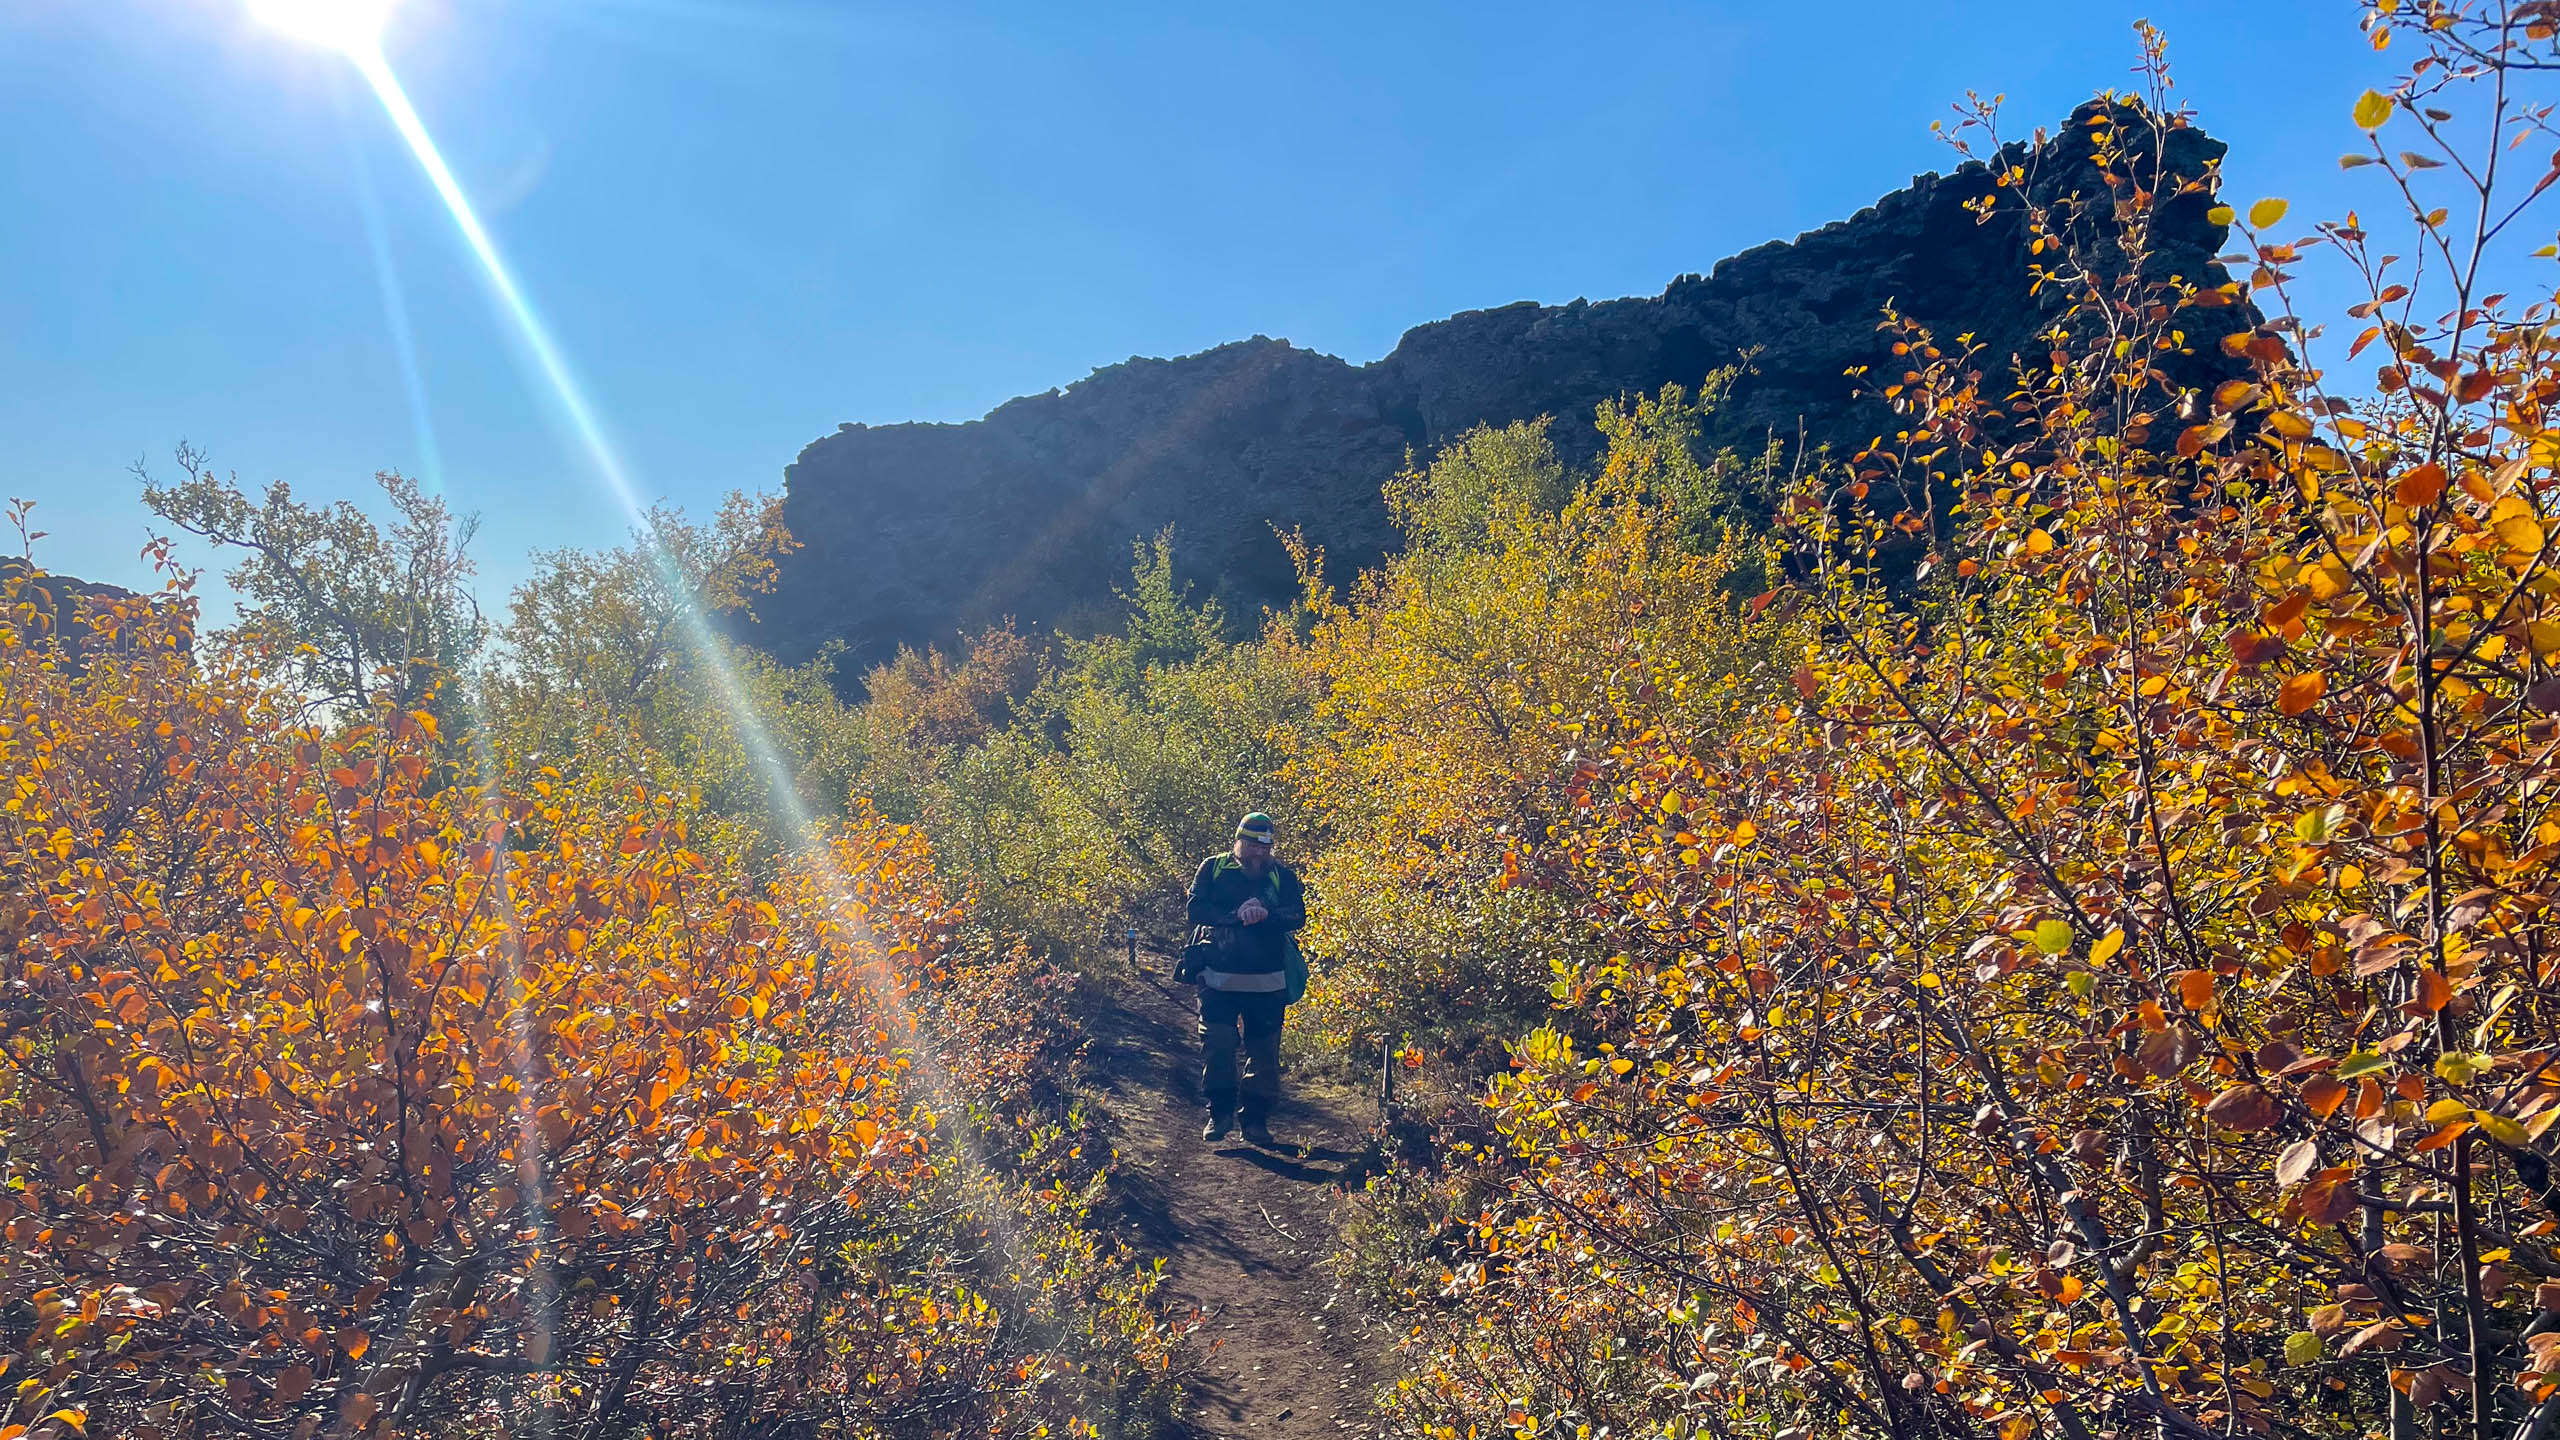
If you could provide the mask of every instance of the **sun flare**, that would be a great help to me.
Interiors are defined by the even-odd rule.
[[[392,0],[247,0],[250,13],[262,23],[305,42],[353,54],[374,49],[392,7]]]

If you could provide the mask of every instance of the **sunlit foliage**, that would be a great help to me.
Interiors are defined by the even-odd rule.
[[[1811,628],[1772,669],[1791,686],[1741,725],[1699,724],[1662,703],[1684,673],[1648,659],[1560,697],[1577,739],[1569,818],[1512,846],[1519,878],[1554,876],[1600,944],[1490,1094],[1493,1133],[1450,1183],[1460,1220],[1416,1270],[1412,1365],[1397,1412],[1424,1434],[2289,1435],[2542,1434],[2560,1391],[2560,1203],[2544,1141],[2560,1110],[2552,762],[2560,737],[2560,604],[2550,491],[2560,470],[2552,307],[2489,294],[2511,212],[2552,182],[2547,108],[2521,95],[2556,58],[2548,5],[2376,5],[2368,29],[2419,49],[2404,81],[2353,106],[2367,164],[2408,201],[2403,256],[2355,219],[2287,240],[2281,200],[2247,211],[2237,280],[2150,266],[2149,226],[2171,206],[2216,205],[2210,181],[2154,183],[2175,117],[2157,87],[2091,119],[2117,227],[2104,244],[2029,196],[2028,152],[1991,148],[2005,207],[2026,212],[2039,285],[2063,298],[2046,359],[2011,375],[1963,341],[1895,324],[1896,373],[1865,377],[1894,398],[1909,427],[1797,493],[1785,517],[1794,579],[1765,598]],[[2324,251],[2362,275],[2368,292],[2333,338],[2284,313],[2290,272]],[[2249,377],[2182,392],[2176,357],[2199,344],[2250,363]]]
[[[1040,971],[955,950],[964,901],[941,888],[921,837],[862,812],[768,886],[700,836],[696,801],[596,765],[450,784],[433,714],[384,706],[324,727],[291,694],[183,649],[183,600],[131,600],[91,617],[84,665],[69,667],[19,577],[0,612],[0,1228],[8,1432],[86,1426],[89,1434],[723,1433],[787,1419],[831,1433],[1057,1433],[1076,1415],[1141,1408],[1168,1339],[1144,1308],[1148,1279],[1111,1262],[1079,1224],[1092,1169],[1059,1143],[1054,1095],[1074,1042],[1040,1020]],[[944,1061],[945,1026],[965,1021],[965,1072]]]
[[[454,704],[461,696],[446,682],[476,657],[489,629],[470,591],[476,518],[454,515],[444,500],[405,476],[385,471],[376,480],[392,513],[387,526],[346,500],[320,507],[297,500],[281,481],[254,498],[190,447],[181,447],[174,458],[181,476],[167,485],[141,474],[144,503],[169,524],[216,547],[233,565],[226,575],[242,602],[237,622],[207,637],[216,647],[235,650],[317,707],[337,715],[366,715],[377,703],[403,709]]]
[[[1771,623],[1742,607],[1732,579],[1759,562],[1746,543],[1695,550],[1712,476],[1759,472],[1697,452],[1699,406],[1713,405],[1722,377],[1698,400],[1676,388],[1600,412],[1607,447],[1594,473],[1576,477],[1557,457],[1545,422],[1474,431],[1387,491],[1408,548],[1338,601],[1317,590],[1314,633],[1292,656],[1321,683],[1321,700],[1295,740],[1288,773],[1319,841],[1307,877],[1319,897],[1307,942],[1325,961],[1313,988],[1312,1020],[1361,1049],[1421,1031],[1506,1031],[1544,1009],[1556,972],[1597,956],[1546,869],[1520,870],[1521,850],[1569,812],[1569,781],[1584,745],[1564,715],[1615,679],[1652,673],[1664,710],[1703,724],[1732,713]]]
[[[904,795],[946,859],[978,884],[981,916],[994,928],[1089,966],[1104,964],[1131,923],[1163,939],[1180,920],[1180,890],[1202,855],[1226,847],[1239,814],[1260,807],[1292,825],[1296,816],[1277,774],[1285,755],[1282,737],[1312,702],[1311,678],[1290,659],[1286,615],[1263,640],[1238,641],[1214,602],[1195,603],[1173,576],[1173,536],[1138,544],[1120,631],[1060,638],[1044,653],[1032,653],[1008,628],[979,637],[962,663],[911,653],[873,672],[865,718],[875,739],[872,777]]]

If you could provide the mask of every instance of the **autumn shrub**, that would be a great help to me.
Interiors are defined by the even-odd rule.
[[[696,796],[703,811],[746,844],[760,873],[800,846],[806,820],[841,816],[876,769],[874,736],[836,692],[835,651],[786,667],[727,633],[774,584],[776,558],[795,548],[775,498],[732,493],[707,520],[659,506],[624,544],[594,549],[563,548],[535,553],[531,576],[515,588],[491,649],[452,667],[444,688],[483,725],[488,751],[523,770],[628,777]]]
[[[1894,325],[1896,371],[1867,377],[1900,406],[1908,428],[1797,493],[1785,516],[1794,576],[1767,601],[1811,627],[1775,667],[1792,685],[1737,727],[1686,722],[1660,703],[1676,672],[1648,660],[1592,685],[1564,823],[1513,846],[1520,875],[1551,874],[1600,942],[1492,1090],[1463,1243],[1408,1262],[1409,1371],[1390,1401],[1414,1433],[1985,1436],[2544,1435],[2560,1414],[2560,1208],[2545,1133],[2560,1116],[2553,756],[2560,743],[2560,579],[2552,571],[2560,382],[2550,301],[2497,294],[2522,263],[2519,217],[2560,172],[2537,79],[2556,63],[2554,6],[2487,2],[2371,5],[2367,30],[2418,50],[2398,84],[2355,102],[2356,155],[2406,212],[2398,255],[2356,218],[2286,240],[2280,200],[2237,214],[2161,159],[2185,123],[2155,87],[2089,114],[2105,193],[2037,199],[2037,148],[1991,149],[2000,207],[2026,219],[2036,285],[2060,300],[2044,353],[2011,370],[1961,339]],[[2157,265],[2152,227],[2181,210],[2236,229],[2242,275]],[[2289,312],[2294,272],[2325,254],[2365,290],[2332,333]]]
[[[433,714],[389,708],[323,727],[294,695],[180,645],[189,614],[178,596],[120,602],[88,623],[103,643],[70,667],[15,579],[0,604],[0,1179],[0,1311],[11,1432],[155,1435],[417,1433],[1061,1433],[1102,1396],[1125,1418],[1153,1413],[1172,1338],[1145,1303],[1149,1277],[1099,1249],[1078,1208],[1093,1167],[1042,1150],[1071,1113],[1054,1099],[1073,1046],[996,1014],[1038,1011],[1039,973],[956,947],[965,899],[942,889],[921,836],[862,811],[768,885],[702,836],[696,799],[599,768],[447,784]]]
[[[1571,917],[1574,902],[1538,863],[1521,872],[1522,847],[1568,815],[1571,775],[1589,747],[1581,733],[1585,699],[1610,676],[1657,668],[1666,711],[1694,719],[1731,714],[1775,619],[1746,613],[1731,580],[1759,558],[1740,540],[1700,550],[1698,499],[1734,462],[1697,453],[1699,398],[1675,388],[1600,411],[1607,448],[1590,474],[1574,474],[1558,457],[1545,422],[1474,431],[1390,487],[1388,498],[1408,548],[1337,599],[1318,590],[1313,634],[1287,657],[1312,675],[1320,693],[1310,718],[1291,732],[1287,774],[1313,837],[1305,874],[1318,899],[1305,942],[1319,959],[1308,1019],[1335,1043],[1375,1054],[1382,1041],[1429,1034],[1445,1047],[1535,1024],[1558,977],[1596,958],[1590,928]]]
[[[1312,681],[1287,653],[1290,616],[1272,616],[1267,637],[1238,639],[1214,601],[1194,602],[1173,577],[1173,540],[1169,533],[1138,546],[1120,631],[1061,638],[1036,665],[1036,679],[1000,710],[1002,718],[934,751],[919,789],[918,817],[950,864],[978,885],[979,915],[989,931],[1026,939],[1042,952],[1098,974],[1110,972],[1128,927],[1140,928],[1150,949],[1172,944],[1180,926],[1182,891],[1201,857],[1226,846],[1240,814],[1258,808],[1295,822],[1289,789],[1278,780],[1287,735],[1313,703]],[[912,673],[966,675],[970,669],[916,656]],[[866,714],[878,717],[884,698],[877,677]],[[894,689],[889,696],[902,710],[916,704]]]

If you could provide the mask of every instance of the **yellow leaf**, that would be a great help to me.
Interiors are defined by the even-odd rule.
[[[2044,529],[2037,528],[2030,531],[2026,539],[2026,550],[2031,554],[2040,555],[2048,552],[2055,548],[2054,538]]]
[[[2225,205],[2218,205],[2208,209],[2207,218],[2210,224],[2227,227],[2236,217],[2236,213],[2232,207]]]
[[[2436,1101],[2425,1112],[2426,1122],[2432,1126],[2441,1126],[2470,1116],[2471,1109],[2458,1099],[2447,1098]]]
[[[2125,934],[2121,928],[2112,929],[2091,946],[2088,958],[2092,965],[2103,965],[2122,949],[2125,942]]]
[[[2476,1110],[2471,1112],[2471,1117],[2482,1132],[2501,1145],[2519,1148],[2529,1145],[2531,1138],[2523,1125],[2509,1117]]]
[[[2288,202],[2280,198],[2270,197],[2259,201],[2253,205],[2249,213],[2249,221],[2252,227],[2262,229],[2280,223],[2289,208]]]
[[[2367,90],[2357,99],[2352,112],[2352,120],[2359,128],[2369,131],[2377,130],[2391,118],[2395,107],[2390,98],[2375,91]]]

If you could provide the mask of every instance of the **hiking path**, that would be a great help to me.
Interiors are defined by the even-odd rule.
[[[1137,1253],[1167,1261],[1162,1298],[1178,1312],[1198,1311],[1195,1370],[1179,1434],[1192,1439],[1376,1436],[1370,1393],[1392,1339],[1328,1267],[1352,1202],[1341,1186],[1356,1183],[1376,1100],[1349,1087],[1283,1071],[1284,1099],[1270,1126],[1285,1148],[1265,1151],[1235,1139],[1205,1143],[1199,1091],[1200,1052],[1193,990],[1167,978],[1168,958],[1145,956],[1153,972],[1112,982],[1093,1035],[1094,1072],[1118,1160],[1115,1225]]]

